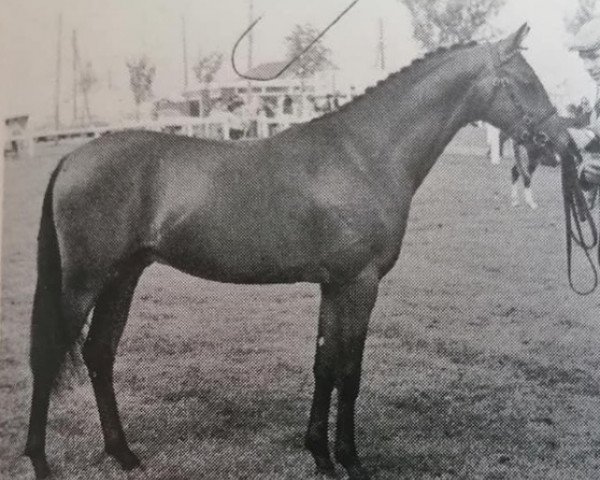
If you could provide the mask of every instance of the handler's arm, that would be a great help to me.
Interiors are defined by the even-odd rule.
[[[600,137],[600,116],[594,121],[596,122],[591,123],[588,128],[595,133],[596,136]]]
[[[589,127],[580,129],[574,129],[576,128],[569,129],[569,133],[571,136],[578,149],[582,152],[586,151],[587,147],[591,145],[594,141],[598,139],[600,132],[600,125],[598,125],[599,129],[597,133],[596,128],[595,130],[596,125],[592,126],[590,125]]]

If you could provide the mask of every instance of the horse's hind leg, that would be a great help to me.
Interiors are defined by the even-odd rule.
[[[136,285],[145,265],[135,264],[127,267],[105,287],[97,300],[90,329],[83,348],[83,356],[89,372],[95,395],[105,443],[105,451],[116,459],[122,467],[127,470],[132,469],[140,465],[138,458],[130,449],[127,443],[119,416],[115,395],[113,381],[113,367],[117,348],[127,321],[130,306]]]
[[[59,372],[62,354],[58,347],[47,341],[49,333],[55,336],[55,332],[50,332],[45,326],[44,317],[53,316],[60,319],[60,291],[51,292],[38,282],[35,294],[32,315],[33,319],[31,336],[32,340],[30,356],[33,379],[33,385],[29,426],[25,454],[30,457],[34,470],[36,479],[45,478],[50,474],[45,452],[46,429],[49,404],[51,392]]]
[[[77,339],[92,306],[93,288],[80,278],[82,286],[78,288],[66,288],[61,292],[58,283],[45,281],[41,275],[34,298],[32,317],[31,365],[33,377],[33,388],[29,427],[25,453],[31,460],[34,468],[36,479],[47,477],[50,473],[45,453],[46,429],[50,396],[66,354]]]
[[[520,202],[519,196],[518,185],[518,180],[520,175],[517,166],[513,165],[511,169],[511,205],[514,207],[518,206]]]

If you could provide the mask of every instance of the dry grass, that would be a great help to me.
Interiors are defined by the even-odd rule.
[[[558,170],[541,169],[533,180],[540,211],[509,207],[508,162],[497,168],[479,156],[444,155],[416,196],[400,262],[382,283],[380,298],[372,319],[357,418],[359,446],[365,462],[375,479],[588,479],[600,477],[599,294],[581,299],[566,285],[563,225]],[[104,457],[92,390],[84,374],[77,378],[51,403],[48,444],[49,459],[58,478],[80,479],[313,479],[313,463],[301,445],[312,392],[311,370],[318,304],[317,287],[310,285],[251,287],[221,285],[191,278],[166,267],[150,267],[141,280],[116,365],[116,384],[127,436],[147,469],[125,475],[112,460]],[[43,189],[62,149],[50,146],[33,160],[9,161],[5,167],[5,200],[2,261],[2,334],[0,380],[0,478],[31,479],[30,465],[23,457],[31,383],[27,365],[29,317],[35,277],[35,242]]]

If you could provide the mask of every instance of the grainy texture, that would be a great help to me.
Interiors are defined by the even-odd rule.
[[[558,170],[540,169],[532,181],[540,210],[510,207],[509,161],[498,167],[469,151],[468,142],[481,139],[482,133],[466,128],[450,149],[438,162],[415,197],[400,261],[381,284],[379,300],[370,323],[357,416],[358,437],[364,463],[376,479],[588,479],[600,477],[600,296],[577,297],[566,284],[563,217]],[[313,479],[314,461],[302,447],[312,392],[312,372],[319,290],[314,285],[272,286],[230,286],[198,280],[166,267],[152,266],[142,277],[117,359],[115,384],[128,439],[147,469],[127,474],[102,453],[102,440],[93,393],[83,369],[53,400],[49,413],[48,458],[57,478],[106,479],[129,478],[168,479]],[[24,447],[31,386],[28,364],[29,318],[35,278],[35,245],[43,192],[50,173],[58,158],[72,146],[40,147],[35,159],[6,162],[2,256],[2,332],[0,356],[0,478],[31,479],[30,461],[20,456]]]

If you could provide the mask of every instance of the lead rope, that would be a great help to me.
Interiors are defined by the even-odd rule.
[[[597,259],[600,266],[600,245],[598,241],[598,233],[592,213],[588,207],[578,182],[577,171],[574,162],[561,162],[562,168],[562,183],[565,215],[566,235],[567,270],[570,288],[576,293],[583,296],[593,293],[597,288],[599,281],[598,271],[590,253],[593,248],[597,247]],[[580,290],[573,283],[573,263],[572,259],[574,242],[583,251],[593,275],[592,286],[586,290]],[[591,233],[591,241],[586,241],[582,226],[586,221],[589,226]],[[600,207],[599,209],[599,225],[600,223]],[[575,223],[575,230],[572,228]]]
[[[581,157],[575,146],[570,144],[571,155],[561,163],[562,171],[562,184],[565,214],[567,262],[568,278],[571,289],[579,295],[588,295],[595,291],[599,282],[599,274],[590,252],[594,247],[598,247],[597,261],[600,267],[600,245],[598,239],[598,231],[592,214],[579,184],[577,169],[574,160]],[[557,112],[553,106],[534,125],[532,120],[518,100],[506,78],[502,75],[499,69],[507,59],[501,59],[497,50],[490,45],[490,53],[491,67],[496,77],[493,85],[489,104],[491,105],[499,91],[503,87],[516,110],[522,117],[523,129],[517,137],[522,141],[531,141],[538,146],[545,147],[549,140],[546,134],[542,131],[535,132],[533,128],[543,126],[549,118]],[[580,290],[575,287],[572,274],[572,262],[573,242],[583,250],[592,271],[593,277],[592,287],[587,290]],[[586,221],[591,232],[591,242],[586,242],[582,226]],[[524,171],[524,167],[518,158],[520,170]],[[599,202],[599,226],[600,224],[600,200]],[[511,133],[516,134],[517,130],[513,128]],[[573,221],[575,225],[575,232],[573,228]]]

